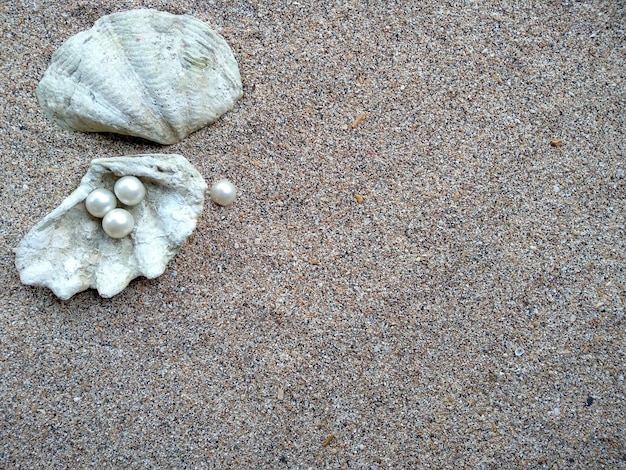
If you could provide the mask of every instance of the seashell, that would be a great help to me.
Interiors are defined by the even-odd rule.
[[[177,143],[193,132],[215,121],[223,114],[231,109],[243,93],[241,78],[232,50],[224,39],[200,20],[188,15],[175,15],[160,11],[141,9],[112,14],[99,18],[90,30],[81,32],[71,37],[53,54],[51,63],[38,86],[36,94],[45,114],[64,128],[85,132],[109,132],[140,137],[163,144]]]
[[[183,156],[150,154],[93,160],[79,187],[54,210],[32,228],[16,248],[16,266],[23,284],[49,287],[60,299],[67,299],[76,293],[91,288],[96,288],[102,297],[111,297],[122,291],[132,279],[142,275],[154,279],[163,273],[168,262],[176,255],[187,238],[193,231],[204,204],[204,195],[207,185],[198,171]],[[122,206],[131,214],[136,224],[129,235],[118,239],[109,237],[102,228],[102,221],[86,212],[85,200],[92,191],[101,188],[113,191],[116,180],[127,175],[136,176],[143,184],[146,191],[142,201],[133,207]]]

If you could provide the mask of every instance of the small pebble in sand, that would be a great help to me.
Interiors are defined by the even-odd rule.
[[[550,145],[553,147],[558,147],[562,145],[562,139],[554,139],[550,141]]]
[[[212,201],[217,204],[223,206],[231,205],[234,201],[237,193],[235,185],[226,179],[222,179],[213,184],[210,191],[210,196]]]
[[[362,204],[364,202],[364,198],[359,194],[356,194],[354,197],[355,201],[360,204]]]
[[[366,118],[366,114],[365,112],[361,112],[355,119],[352,123],[351,126],[352,129],[356,129],[357,126]]]
[[[523,355],[525,351],[524,350],[522,347],[517,347],[514,352],[517,357],[518,355],[518,357]]]

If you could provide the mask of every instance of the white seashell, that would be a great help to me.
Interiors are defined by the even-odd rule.
[[[231,49],[224,39],[200,20],[188,15],[175,15],[154,10],[132,10],[102,17],[88,30],[72,36],[53,54],[51,63],[38,86],[36,94],[45,114],[64,128],[85,132],[111,132],[140,137],[163,144],[177,143],[193,132],[215,121],[223,114],[231,109],[243,93],[239,69]]]
[[[137,155],[93,160],[79,187],[54,210],[32,228],[16,248],[16,266],[23,284],[49,287],[59,298],[67,299],[76,293],[91,288],[96,288],[102,297],[111,297],[122,291],[132,279],[142,275],[153,279],[163,273],[168,262],[174,257],[193,230],[203,207],[206,184],[199,172],[181,155]],[[113,189],[116,179],[128,175],[139,177],[146,189],[145,198],[135,206],[125,207],[135,219],[135,227],[128,236],[118,239],[111,238],[103,230],[100,219],[90,215],[85,206],[85,199],[96,188]]]

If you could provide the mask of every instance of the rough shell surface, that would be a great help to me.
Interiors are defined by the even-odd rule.
[[[16,248],[16,266],[23,284],[49,287],[59,298],[67,299],[76,293],[91,288],[96,288],[102,297],[111,297],[122,291],[132,279],[142,275],[153,279],[163,273],[167,264],[171,260],[194,229],[203,207],[206,184],[199,172],[181,155],[139,155],[93,160],[79,187],[54,210],[32,228]],[[135,218],[135,227],[129,236],[115,240],[104,233],[100,220],[87,213],[84,202],[89,193],[97,188],[113,189],[116,179],[127,175],[134,175],[142,181],[146,188],[146,196],[138,205],[126,208]]]
[[[101,17],[89,31],[80,32],[66,41],[53,55],[52,60],[35,92],[45,114],[64,128],[86,132],[111,132],[140,137],[163,144],[177,143],[193,132],[213,122],[230,109],[243,94],[240,73],[231,48],[223,38],[201,21],[189,15],[175,15],[154,10],[132,10]]]

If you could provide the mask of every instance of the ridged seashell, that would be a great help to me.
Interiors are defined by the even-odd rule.
[[[142,275],[153,279],[163,273],[167,264],[176,254],[187,238],[193,231],[204,204],[204,195],[207,185],[198,171],[181,155],[139,155],[93,160],[79,187],[54,210],[32,228],[16,248],[16,266],[23,284],[49,287],[59,298],[67,299],[76,293],[91,288],[96,288],[102,297],[111,297],[122,291],[132,279]],[[109,237],[103,230],[101,220],[90,215],[85,206],[85,198],[96,188],[113,190],[115,181],[125,175],[133,175],[140,179],[146,189],[146,195],[138,205],[126,208],[135,220],[134,230],[127,236],[119,239]]]
[[[189,15],[175,15],[154,10],[132,10],[102,17],[88,30],[72,36],[53,54],[51,63],[38,86],[36,94],[45,114],[64,128],[85,132],[111,132],[140,137],[163,144],[177,143],[193,132],[213,122],[230,109],[243,94],[240,73],[231,48],[223,38],[201,21]]]

